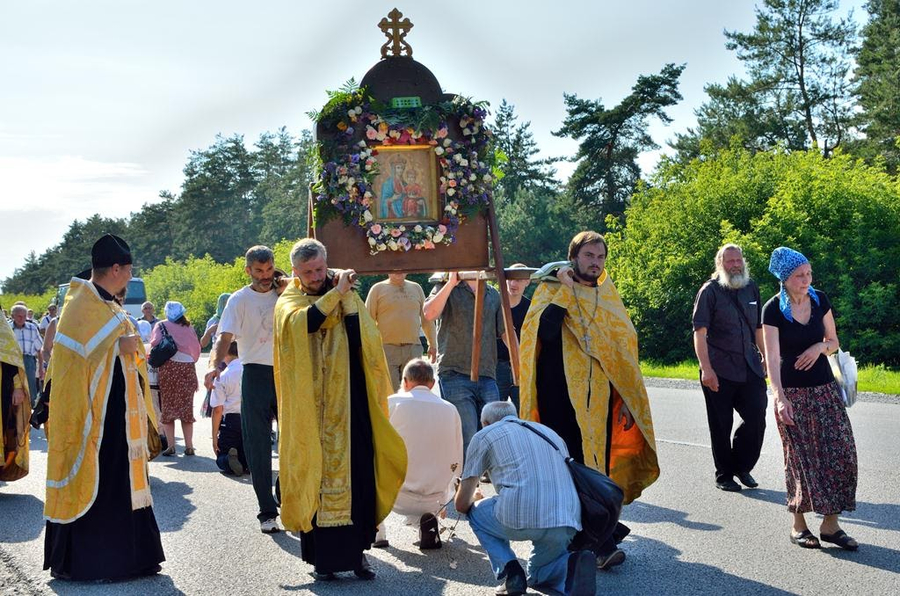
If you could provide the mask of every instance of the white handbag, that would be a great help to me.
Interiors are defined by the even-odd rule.
[[[855,359],[848,353],[838,349],[837,352],[828,356],[829,363],[831,367],[836,381],[840,387],[842,399],[846,407],[850,407],[856,402],[857,394],[858,366]]]

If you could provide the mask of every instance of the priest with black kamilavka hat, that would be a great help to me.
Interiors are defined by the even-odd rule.
[[[157,423],[151,401],[143,347],[132,324],[114,297],[124,292],[132,273],[132,258],[127,242],[109,233],[92,245],[90,280],[72,278],[59,321],[52,359],[47,373],[49,398],[47,482],[44,515],[47,521],[44,566],[54,578],[77,580],[123,579],[157,573],[164,558],[159,531],[153,512],[148,473],[149,450],[148,441],[158,439]]]

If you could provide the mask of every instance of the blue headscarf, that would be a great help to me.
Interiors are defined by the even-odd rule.
[[[784,281],[800,266],[809,262],[807,258],[801,253],[790,248],[782,246],[775,249],[770,257],[769,270],[774,276],[780,280],[780,292],[779,307],[784,316],[788,321],[793,322],[790,301],[786,290],[784,286]],[[819,304],[819,299],[814,289],[811,284],[808,289],[811,300],[817,305]]]

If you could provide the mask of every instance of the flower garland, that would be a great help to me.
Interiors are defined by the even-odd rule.
[[[315,115],[317,120],[336,133],[333,139],[321,146],[323,162],[318,182],[314,186],[316,197],[315,212],[317,219],[336,213],[349,225],[356,224],[365,230],[371,254],[389,251],[428,250],[455,242],[458,227],[468,216],[485,208],[491,202],[493,177],[488,152],[490,133],[484,126],[485,108],[459,97],[442,104],[409,110],[392,110],[384,108],[362,90],[356,90],[334,95],[322,113]],[[430,145],[435,155],[439,168],[439,193],[445,208],[436,224],[377,222],[370,208],[375,197],[372,186],[378,171],[378,146],[395,146],[400,145]],[[461,142],[450,139],[448,124],[457,120],[463,136]]]

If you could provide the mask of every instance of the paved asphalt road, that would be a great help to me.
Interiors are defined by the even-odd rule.
[[[789,516],[786,511],[781,446],[771,414],[762,457],[754,473],[761,487],[732,495],[714,489],[703,401],[696,385],[675,384],[650,389],[662,474],[658,482],[623,512],[623,520],[634,530],[623,546],[628,558],[622,566],[598,575],[599,594],[900,594],[900,443],[897,439],[900,404],[860,402],[850,411],[859,453],[858,509],[844,519],[844,528],[863,544],[856,554],[830,547],[817,551],[802,550],[788,542]],[[197,457],[160,458],[151,464],[154,505],[167,559],[159,576],[131,582],[90,584],[60,582],[41,569],[43,541],[42,503],[46,453],[42,432],[32,433],[32,473],[23,480],[0,487],[0,594],[270,594],[279,592],[322,595],[355,594],[492,594],[495,582],[477,542],[464,520],[442,550],[423,553],[414,546],[417,533],[392,514],[388,521],[391,548],[369,554],[379,577],[372,583],[348,578],[333,583],[313,583],[311,568],[299,559],[299,538],[285,533],[269,536],[259,533],[255,515],[255,500],[247,477],[239,480],[220,475],[211,456],[209,420],[199,420],[196,429]],[[517,554],[527,556],[525,545],[520,544]]]

